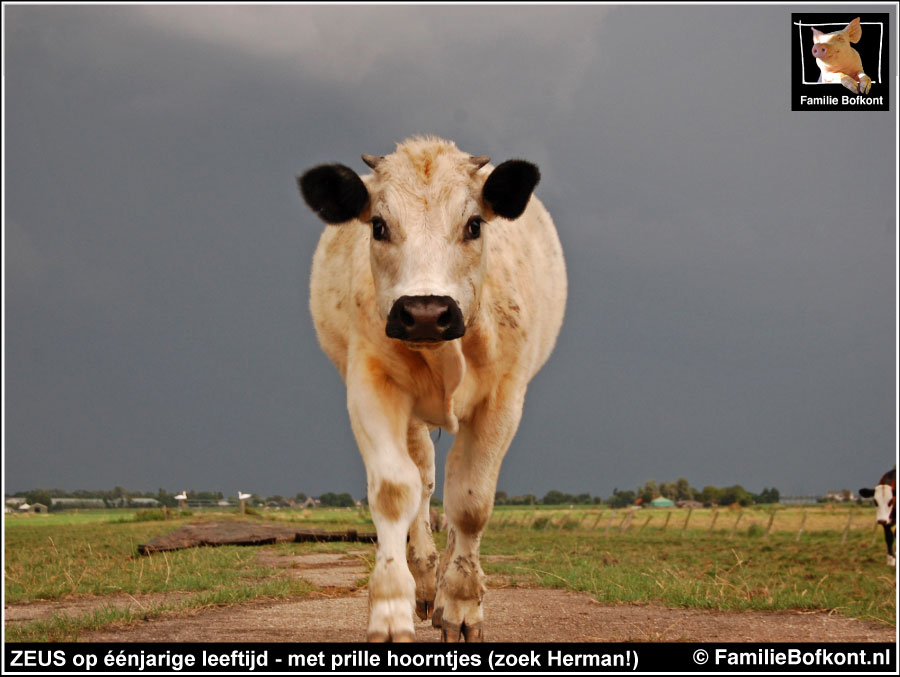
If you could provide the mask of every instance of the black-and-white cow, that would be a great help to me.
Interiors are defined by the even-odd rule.
[[[864,488],[859,490],[860,496],[864,498],[872,498],[876,505],[876,521],[883,526],[887,551],[887,562],[889,566],[895,566],[896,560],[894,554],[894,530],[896,526],[896,470],[891,470],[882,477],[874,489]]]

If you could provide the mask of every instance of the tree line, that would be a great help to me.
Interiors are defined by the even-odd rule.
[[[648,504],[655,498],[662,497],[676,502],[683,501],[694,501],[702,503],[706,506],[715,505],[731,505],[736,503],[743,506],[776,503],[780,502],[780,492],[776,487],[765,488],[758,494],[747,490],[739,484],[726,487],[717,487],[708,485],[699,490],[691,486],[685,477],[674,481],[658,483],[654,480],[649,480],[634,491],[614,489],[612,497],[607,501],[611,507],[623,507],[637,503]]]
[[[738,484],[727,487],[706,486],[699,490],[691,486],[685,477],[674,481],[658,483],[652,479],[633,490],[614,490],[611,496],[606,499],[588,493],[572,494],[550,489],[542,498],[531,493],[512,497],[504,491],[496,491],[494,505],[561,505],[570,504],[587,505],[607,504],[613,508],[625,507],[636,503],[645,504],[660,496],[675,501],[697,501],[707,505],[728,505],[736,503],[744,506],[779,502],[780,494],[777,488],[765,488],[759,493],[752,493]],[[147,491],[143,492],[129,491],[119,485],[110,490],[89,490],[35,489],[15,494],[24,497],[29,504],[38,503],[51,507],[53,498],[71,498],[102,499],[109,508],[121,504],[121,499],[136,498],[155,498],[162,506],[175,507],[179,504],[175,496],[181,491],[172,493],[160,487],[157,492]],[[353,507],[357,503],[350,493],[325,492],[314,499],[323,507]],[[292,500],[277,494],[265,497],[253,494],[247,503],[253,505],[303,503],[308,499],[306,492],[298,492]],[[219,501],[225,498],[223,492],[191,489],[187,493],[188,500],[209,501]],[[441,505],[441,499],[432,497],[432,505]]]

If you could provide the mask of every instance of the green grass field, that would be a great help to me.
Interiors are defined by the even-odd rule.
[[[883,539],[873,528],[874,515],[872,509],[790,508],[731,511],[694,510],[686,525],[687,510],[637,511],[629,520],[628,512],[590,507],[539,509],[502,506],[497,509],[482,544],[484,571],[508,585],[557,587],[586,592],[607,603],[657,603],[672,606],[727,610],[823,610],[890,625],[895,624],[895,575],[885,564]],[[199,608],[239,603],[259,599],[284,599],[310,594],[314,587],[259,564],[257,547],[197,548],[142,557],[136,554],[136,546],[192,520],[239,518],[235,515],[197,511],[191,516],[157,521],[137,520],[135,511],[113,510],[12,517],[5,519],[6,603],[161,593],[190,593],[183,599],[150,604],[141,612],[100,608],[74,618],[59,617],[7,627],[6,641],[58,641],[75,639],[81,631],[168,614],[189,613]],[[366,512],[358,509],[269,510],[246,519],[285,521],[330,530],[374,530]],[[361,544],[288,544],[266,547],[289,553],[359,549]],[[441,548],[446,537],[440,532],[435,538]],[[805,532],[796,540],[801,523]]]

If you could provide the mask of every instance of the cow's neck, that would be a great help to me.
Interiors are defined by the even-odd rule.
[[[442,384],[443,390],[441,397],[441,405],[443,421],[434,421],[453,435],[458,431],[458,420],[453,408],[453,397],[463,381],[466,371],[466,363],[460,340],[447,341],[436,348],[417,351],[427,366],[434,374],[437,382]]]

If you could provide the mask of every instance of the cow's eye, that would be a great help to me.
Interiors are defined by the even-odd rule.
[[[372,235],[375,240],[384,241],[388,239],[388,233],[386,223],[383,218],[376,216],[371,219],[370,223],[372,226]]]
[[[465,239],[470,240],[479,239],[481,232],[481,226],[483,222],[482,218],[478,216],[473,216],[467,221],[465,232]]]

